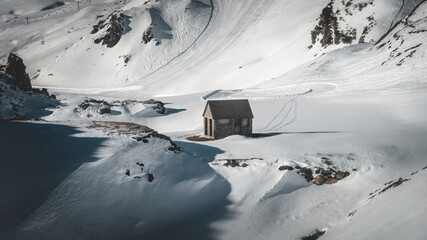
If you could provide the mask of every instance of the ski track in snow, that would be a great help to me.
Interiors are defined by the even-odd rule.
[[[270,132],[282,130],[285,127],[293,123],[297,119],[298,113],[298,97],[296,97],[285,103],[284,104],[282,108],[272,119],[264,128],[260,129],[260,131],[265,131]],[[278,123],[272,126],[271,125],[276,122],[277,122],[277,119],[280,119]],[[289,116],[292,112],[292,117],[289,121]],[[286,112],[284,110],[288,109]]]
[[[209,26],[211,22],[213,15],[214,11],[214,7],[213,0],[210,0],[211,8],[210,15],[208,21],[206,25],[201,32],[191,44],[183,51],[177,55],[167,62],[163,64],[163,65],[152,72],[151,72],[140,79],[139,80],[145,79],[146,78],[154,74],[160,70],[164,68],[170,64],[174,61],[182,56],[193,47],[204,33]],[[172,55],[170,51],[168,55]]]

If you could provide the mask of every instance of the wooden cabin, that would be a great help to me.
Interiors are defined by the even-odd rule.
[[[252,119],[254,118],[248,99],[244,99],[242,100],[211,100],[207,101],[203,114],[204,130],[204,136],[213,139],[220,139],[232,135],[242,135],[250,137],[252,133]]]

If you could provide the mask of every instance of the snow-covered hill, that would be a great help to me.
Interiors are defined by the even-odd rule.
[[[21,1],[4,0],[0,2],[0,56],[4,65],[11,51],[23,58],[33,85],[48,88],[62,104],[50,98],[45,91],[17,90],[6,73],[1,72],[0,115],[3,119],[19,118],[42,118],[24,122],[0,121],[0,229],[0,239],[344,239],[425,239],[427,235],[426,175],[427,137],[427,68],[426,64],[427,0],[271,0],[237,1],[207,0],[102,0],[60,1],[47,0]],[[201,142],[189,140],[202,134],[202,112],[208,99],[233,99],[248,98],[254,114],[254,137],[232,136],[220,140]]]

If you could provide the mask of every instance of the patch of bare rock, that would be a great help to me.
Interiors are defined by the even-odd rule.
[[[329,167],[316,166],[312,167],[305,167],[297,166],[283,165],[278,168],[279,171],[293,171],[295,168],[298,174],[305,178],[307,182],[311,182],[316,185],[330,184],[334,184],[343,179],[350,176],[350,172],[345,170],[339,170],[335,165],[334,167],[333,161],[328,157],[335,156],[332,154],[318,154],[315,156],[320,158],[320,162]],[[349,154],[346,156],[342,154],[337,154],[341,158],[345,158],[349,160],[354,160],[355,154]],[[357,171],[355,168],[351,171]]]
[[[221,162],[223,166],[228,167],[233,167],[231,168],[238,167],[245,167],[249,166],[249,163],[247,162],[254,161],[261,161],[264,159],[262,158],[252,157],[254,158],[248,158],[230,159],[217,159],[212,162],[211,165],[220,165]]]
[[[136,165],[139,167],[134,167],[132,170],[128,169],[125,170],[125,175],[134,179],[141,179],[144,177],[146,178],[149,183],[150,181],[150,183],[154,181],[154,175],[151,173],[146,169],[143,168],[145,167],[144,163],[140,162],[136,162]]]
[[[101,36],[97,37],[94,41],[95,44],[101,43],[109,48],[113,47],[118,43],[125,32],[126,25],[130,17],[127,16],[119,12],[115,11],[106,18],[98,22],[98,24],[94,25],[91,34],[95,34],[104,29],[106,29]]]
[[[319,239],[322,235],[324,235],[326,231],[324,231],[316,230],[315,232],[307,236],[302,237],[299,239],[304,240],[315,240]]]

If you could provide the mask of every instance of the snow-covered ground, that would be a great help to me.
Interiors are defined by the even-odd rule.
[[[324,230],[320,239],[425,239],[427,235],[427,207],[425,203],[427,172],[427,68],[426,63],[427,1],[380,0],[334,1],[334,11],[340,9],[339,26],[343,29],[356,29],[358,40],[367,23],[366,18],[374,15],[375,21],[364,43],[340,44],[323,47],[317,43],[311,47],[311,32],[318,23],[321,12],[331,1],[271,1],[201,1],[179,0],[119,1],[81,0],[78,12],[76,2],[38,0],[26,5],[21,1],[8,0],[1,3],[0,56],[5,57],[11,50],[23,58],[34,85],[48,88],[61,103],[57,108],[39,113],[40,121],[0,122],[0,239],[298,239]],[[254,132],[263,136],[259,138],[233,136],[220,140],[201,142],[188,141],[187,137],[202,134],[202,114],[207,99],[235,99],[248,98],[254,114]],[[124,34],[114,47],[93,43],[105,30],[91,34],[93,27],[114,11],[124,13]],[[278,170],[283,165],[315,169],[333,167],[350,175],[334,184],[315,185],[293,170]],[[161,138],[148,138],[148,142],[135,140],[146,135],[140,124],[171,137],[184,151],[170,151],[171,142]],[[166,113],[160,115],[146,99],[163,101]],[[151,25],[155,40],[144,44],[141,37]],[[241,167],[223,166],[230,159],[237,159]],[[108,102],[111,113],[99,114]],[[80,105],[90,99],[94,99],[87,108]],[[360,12],[358,4],[366,4]]]

